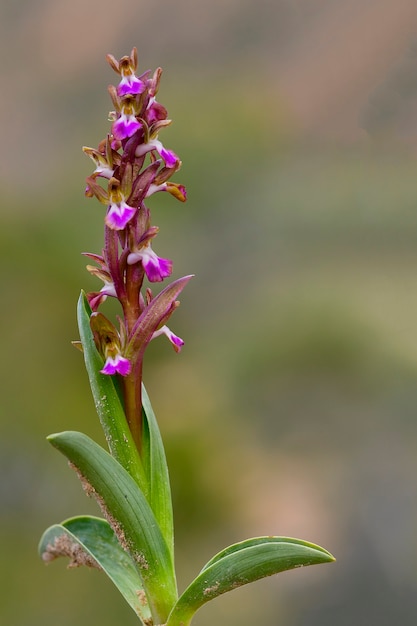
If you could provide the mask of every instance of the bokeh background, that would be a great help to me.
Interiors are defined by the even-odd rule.
[[[172,479],[176,517],[179,585],[182,590],[212,554],[231,542],[264,533],[296,536],[322,544],[337,556],[337,564],[285,573],[236,591],[205,606],[195,618],[196,626],[261,624],[294,626],[415,625],[417,617],[417,30],[417,6],[414,0],[181,0],[155,3],[149,0],[7,0],[0,3],[1,95],[1,342],[0,505],[1,511],[0,622],[16,626],[136,625],[135,615],[98,571],[67,571],[64,561],[45,567],[37,557],[37,541],[46,526],[78,513],[98,513],[63,460],[44,440],[47,433],[77,428],[102,441],[81,358],[69,343],[77,337],[75,305],[80,289],[95,290],[98,284],[85,271],[82,251],[100,252],[104,208],[83,196],[84,178],[92,168],[80,145],[95,146],[105,133],[110,102],[105,87],[117,78],[103,60],[108,51],[119,57],[137,45],[141,69],[164,67],[160,97],[175,122],[162,139],[184,159],[179,181],[188,187],[189,200],[184,206],[167,197],[152,199],[153,220],[161,228],[156,251],[174,260],[174,276],[196,273],[170,326],[187,341],[178,357],[162,339],[147,352],[145,379],[165,438]]]

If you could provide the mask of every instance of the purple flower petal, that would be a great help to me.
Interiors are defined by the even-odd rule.
[[[124,229],[135,213],[136,211],[135,207],[130,207],[125,201],[118,203],[112,203],[109,207],[105,220],[106,225],[110,228],[114,230],[120,230]]]
[[[153,339],[163,334],[167,335],[166,336],[172,344],[174,348],[174,350],[178,353],[184,345],[184,341],[178,336],[173,333],[166,325],[165,325],[153,333],[152,338]]]
[[[120,98],[127,95],[135,95],[143,93],[146,88],[146,84],[134,75],[129,75],[127,76],[123,76],[117,88],[117,93]]]
[[[135,154],[138,157],[142,156],[148,152],[156,150],[164,161],[167,168],[177,167],[180,162],[179,158],[173,151],[165,149],[162,143],[157,139],[152,139],[148,142],[143,144],[139,144],[136,149]]]
[[[126,138],[131,137],[141,126],[141,125],[133,114],[131,115],[122,114],[112,125],[112,132],[114,136],[117,140],[122,140]]]
[[[104,374],[109,375],[119,374],[123,376],[129,375],[131,371],[131,364],[129,360],[118,353],[116,356],[112,357],[111,356],[107,357],[105,364],[103,368],[100,372]]]
[[[148,279],[151,282],[160,282],[171,274],[172,270],[172,262],[168,259],[160,258],[155,255],[156,259],[152,258],[142,259],[143,266]]]
[[[166,334],[173,345],[176,352],[179,352],[183,346],[184,345],[184,341],[178,336],[171,332],[170,332]]]
[[[149,282],[160,282],[171,274],[172,270],[172,261],[164,258],[158,257],[149,244],[148,244],[136,252],[129,254],[127,262],[130,266],[140,261],[141,261]]]
[[[162,149],[158,151],[161,157],[161,158],[165,161],[166,167],[171,168],[175,167],[179,162],[179,158],[178,157],[173,151],[165,149],[163,146]]]

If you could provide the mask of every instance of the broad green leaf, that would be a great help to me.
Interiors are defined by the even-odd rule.
[[[334,561],[334,557],[329,552],[318,546],[301,540],[282,537],[261,537],[244,541],[230,546],[212,558],[196,578],[182,594],[170,615],[166,626],[188,626],[195,612],[207,602],[219,596],[240,586],[277,573],[299,567]]]
[[[306,548],[311,548],[322,553],[330,558],[330,561],[334,561],[334,557],[326,550],[315,544],[302,540],[288,537],[266,536],[262,536],[260,537],[251,538],[227,547],[212,557],[208,563],[202,568],[201,572],[202,572],[221,559],[229,555],[255,546],[259,546],[263,544],[281,544],[288,543],[293,545],[302,546]]]
[[[163,443],[159,429],[148,395],[144,386],[142,384],[143,426],[143,461],[148,482],[149,488],[149,496],[148,500],[154,513],[170,551],[173,559],[174,548],[173,547],[173,516],[170,486],[168,470]]]
[[[78,303],[77,313],[80,336],[82,344],[86,367],[97,412],[110,450],[115,459],[130,473],[145,494],[148,495],[148,486],[143,466],[129,428],[122,404],[113,377],[99,373],[105,363],[96,348],[90,326],[91,310],[84,293],[81,293]]]
[[[123,547],[129,551],[141,575],[153,618],[155,623],[165,623],[168,615],[177,598],[175,576],[171,554],[154,515],[146,498],[130,474],[106,451],[84,434],[71,431],[48,436],[50,443],[65,455],[77,471],[87,493],[95,497]]]
[[[141,578],[130,555],[123,549],[108,522],[102,519],[91,516],[82,516],[72,518],[48,528],[42,536],[39,546],[39,552],[46,563],[60,556],[66,556],[70,558],[70,567],[75,567],[83,565],[98,566],[105,572],[140,619],[145,626],[151,616]]]

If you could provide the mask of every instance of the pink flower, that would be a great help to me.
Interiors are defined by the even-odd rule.
[[[125,73],[122,68],[122,78],[117,88],[117,93],[120,98],[127,95],[135,95],[143,93],[145,91],[146,87],[145,83],[138,78],[133,74]]]
[[[116,353],[114,356],[112,355],[107,356],[104,367],[100,372],[104,374],[109,375],[119,374],[123,376],[129,375],[131,371],[131,364],[129,360],[121,355],[120,353]]]
[[[122,97],[126,95],[135,95],[143,93],[146,88],[146,83],[144,82],[135,75],[135,71],[137,67],[137,53],[136,48],[133,48],[131,55],[122,57],[118,63],[111,54],[108,56],[108,60],[115,71],[121,75],[121,80],[118,86],[117,91],[118,96]]]
[[[174,334],[165,324],[161,328],[154,332],[151,339],[153,339],[163,334],[167,335],[166,336],[172,344],[174,348],[174,350],[178,353],[184,345],[184,341],[179,337]]]
[[[158,257],[156,253],[152,249],[150,243],[148,243],[137,251],[130,253],[127,259],[127,264],[132,265],[140,261],[142,264],[147,277],[150,282],[160,282],[171,274],[172,270],[172,262],[171,260]]]
[[[160,191],[164,191],[169,193],[177,199],[185,203],[187,197],[187,193],[186,189],[183,185],[175,183],[169,182],[164,182],[160,184],[152,184],[150,185],[146,194],[146,197],[149,197],[155,193]]]
[[[116,139],[120,141],[133,135],[141,126],[133,113],[130,114],[122,113],[120,117],[113,123],[112,128],[112,133]]]
[[[128,95],[123,97],[120,106],[120,116],[112,123],[112,133],[115,139],[121,141],[133,135],[142,125],[136,118],[136,105],[135,96]]]
[[[165,149],[162,143],[157,139],[152,139],[146,143],[140,144],[136,149],[135,154],[137,158],[153,150],[156,150],[164,161],[167,168],[172,168],[180,166],[180,159],[173,151]]]
[[[178,156],[172,151],[170,150],[165,149],[161,143],[161,148],[156,150],[159,152],[159,153],[162,159],[165,161],[166,167],[171,168],[175,167],[178,164],[179,160]]]
[[[113,202],[109,205],[107,214],[105,218],[105,222],[108,227],[114,230],[123,230],[136,212],[135,208],[130,206],[123,200],[117,202]]]
[[[99,292],[92,292],[87,294],[87,298],[91,308],[95,312],[101,304],[106,300],[108,296],[115,297],[117,298],[117,294],[113,282],[104,280],[105,284]],[[99,274],[99,269],[96,273]]]

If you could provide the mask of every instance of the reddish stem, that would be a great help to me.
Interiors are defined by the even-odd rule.
[[[125,407],[125,412],[131,433],[139,453],[141,455],[142,443],[142,395],[141,391],[142,383],[142,359],[132,370],[131,374],[124,378],[123,381]]]

